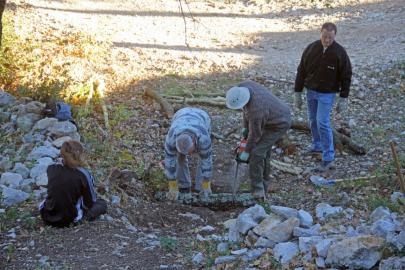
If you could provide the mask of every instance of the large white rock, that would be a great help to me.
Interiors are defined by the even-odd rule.
[[[18,187],[23,179],[23,178],[20,174],[16,173],[8,172],[6,172],[2,174],[0,180],[0,184],[8,186],[13,188]]]
[[[285,242],[289,240],[293,235],[293,229],[299,225],[299,221],[297,217],[292,217],[283,222],[280,223],[272,227],[268,230],[263,232],[262,236],[263,236],[277,243]]]
[[[54,158],[58,157],[60,153],[59,149],[58,149],[54,147],[38,146],[40,147],[35,147],[28,156],[27,159],[32,160],[36,160],[43,157],[49,157]]]
[[[15,102],[15,98],[11,95],[2,90],[0,90],[0,108],[2,107],[6,108],[7,107],[11,107]]]
[[[67,136],[73,137],[77,137],[73,134],[77,133],[77,129],[75,125],[69,121],[58,121],[54,123],[49,127],[48,126],[48,130],[53,137],[56,138]]]
[[[24,164],[20,163],[16,163],[13,170],[14,172],[20,174],[24,179],[28,177],[30,172],[30,171]]]
[[[306,212],[306,211],[301,209],[301,210],[298,211],[298,217],[300,221],[300,226],[306,228],[308,228],[312,226],[313,224],[313,219],[310,213]]]
[[[297,255],[299,251],[298,246],[296,243],[292,242],[286,242],[284,243],[280,243],[276,245],[273,249],[273,253],[276,260],[280,262],[281,264],[285,264],[289,262]]]
[[[12,206],[20,203],[28,199],[29,198],[29,194],[23,191],[18,190],[16,189],[5,187],[3,187],[2,194],[2,203],[7,206]]]
[[[390,219],[391,213],[389,209],[385,207],[381,206],[380,206],[373,211],[370,216],[370,220],[373,222],[375,222],[382,219]]]
[[[310,252],[313,246],[314,246],[323,240],[323,237],[319,236],[313,236],[311,237],[299,237],[299,248],[301,252],[305,253]]]
[[[388,233],[393,232],[395,231],[396,225],[392,222],[388,220],[378,220],[372,224],[371,229],[372,234],[385,238],[386,237]]]
[[[35,179],[37,177],[47,172],[48,165],[44,164],[37,164],[31,169],[30,173],[30,177]]]
[[[259,205],[256,204],[256,205],[245,210],[240,214],[239,215],[236,221],[236,227],[239,232],[243,234],[245,234],[251,229],[258,225],[259,221],[260,222],[267,217],[267,215],[263,207]]]
[[[36,122],[33,128],[34,132],[36,130],[45,130],[54,125],[54,124],[59,121],[55,118],[45,118]]]
[[[326,260],[326,264],[335,267],[347,267],[353,269],[370,269],[382,258],[381,249],[384,243],[383,239],[375,236],[369,235],[360,236],[344,239],[331,245],[328,251]]]
[[[320,230],[321,226],[320,224],[316,224],[309,228],[307,228],[295,227],[293,231],[293,235],[297,237],[307,237],[316,236],[320,235]]]
[[[318,256],[324,257],[325,258],[327,257],[327,253],[329,248],[334,241],[333,239],[324,239],[315,244],[315,246]]]
[[[48,178],[47,173],[44,173],[40,175],[35,178],[35,182],[37,186],[47,186],[48,184]]]
[[[24,132],[27,132],[31,130],[34,125],[41,117],[40,115],[32,113],[27,113],[29,114],[25,114],[18,117],[16,121],[17,128]]]
[[[43,109],[44,107],[45,109],[45,104],[42,103],[37,101],[32,101],[26,104],[21,104],[17,106],[16,107],[17,111],[17,115],[20,116],[27,114],[31,114],[29,113],[35,114],[40,116]]]
[[[316,207],[316,217],[321,220],[325,219],[325,218],[333,216],[343,211],[342,207],[332,207],[331,205],[324,203],[319,203]]]
[[[255,233],[260,236],[264,235],[267,232],[273,227],[278,224],[282,222],[282,218],[274,214],[270,214],[270,215],[260,222],[260,224],[253,229],[254,233]]]
[[[41,157],[43,158],[39,158],[37,161],[37,164],[44,165],[48,166],[54,163],[55,162],[51,159],[53,158],[47,157]]]
[[[271,205],[270,208],[272,212],[286,219],[293,217],[297,217],[298,215],[298,211],[295,209],[287,207],[274,205]]]
[[[69,141],[70,141],[73,139],[69,136],[65,136],[61,137],[57,139],[52,142],[52,145],[57,148],[61,148],[61,146],[62,146],[64,142]]]

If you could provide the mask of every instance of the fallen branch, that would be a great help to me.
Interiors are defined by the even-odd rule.
[[[394,162],[397,172],[398,180],[402,191],[405,195],[405,184],[403,175],[401,170],[401,166],[395,147],[395,142],[391,141],[390,144],[391,149],[393,156]]]
[[[203,97],[201,98],[190,98],[175,96],[166,96],[167,101],[174,103],[183,104],[200,104],[213,106],[222,107],[226,108],[225,98],[217,96],[218,97],[210,98]]]
[[[362,155],[366,154],[366,151],[364,147],[358,145],[354,142],[347,136],[341,133],[340,133],[333,128],[333,133],[335,144],[336,145],[340,145],[338,144],[344,145],[350,150],[356,154]],[[303,131],[310,132],[310,129],[307,123],[299,121],[293,121],[292,124],[291,128],[294,129]]]
[[[149,88],[147,89],[146,89],[144,93],[148,96],[150,97],[160,104],[161,108],[163,112],[166,116],[167,118],[171,118],[174,114],[174,110],[170,103],[167,101],[160,95],[155,91]]]
[[[299,167],[297,167],[291,164],[272,159],[270,162],[271,166],[272,166],[281,171],[296,175],[298,175],[302,173],[303,169]]]

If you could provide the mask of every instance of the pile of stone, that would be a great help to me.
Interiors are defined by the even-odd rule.
[[[80,140],[80,136],[75,125],[69,121],[59,121],[55,118],[43,118],[41,112],[46,104],[27,98],[16,99],[12,95],[0,90],[0,130],[1,134],[0,145],[0,184],[1,204],[7,206],[12,206],[32,198],[40,201],[46,193],[46,188],[48,181],[46,172],[48,165],[58,162],[60,155],[60,148],[64,141],[73,139]]]
[[[298,210],[286,207],[274,205],[270,206],[271,213],[267,213],[262,206],[256,205],[245,210],[235,219],[229,220],[224,223],[229,232],[223,237],[224,241],[218,244],[217,249],[219,253],[231,255],[222,256],[215,258],[215,264],[225,264],[239,262],[248,262],[259,259],[265,254],[269,254],[287,269],[304,270],[305,266],[312,265],[318,269],[348,268],[353,269],[370,269],[379,264],[379,269],[405,269],[405,258],[394,257],[383,259],[382,248],[390,245],[400,251],[405,247],[405,217],[392,213],[389,209],[382,207],[375,209],[371,214],[369,220],[365,220],[355,227],[347,225],[353,218],[354,210],[321,203],[316,206],[315,213],[315,218],[308,212],[302,209]],[[241,243],[244,248],[236,250],[230,250],[233,243]],[[294,269],[288,264],[293,261]],[[314,225],[314,220],[318,222]]]

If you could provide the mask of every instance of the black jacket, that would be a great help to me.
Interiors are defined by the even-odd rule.
[[[44,206],[41,210],[41,215],[46,224],[62,227],[70,224],[77,215],[76,203],[77,203],[80,197],[83,197],[83,203],[86,208],[92,208],[93,203],[86,177],[83,173],[78,170],[69,168],[69,167],[61,165],[50,165],[47,170],[48,180],[48,188],[47,195]]]
[[[295,92],[301,92],[304,86],[309,89],[324,93],[340,92],[340,97],[347,98],[349,94],[351,81],[352,71],[350,60],[344,48],[335,41],[323,53],[323,46],[320,40],[317,40],[309,45],[304,51],[299,65],[297,70],[297,74],[295,84]]]

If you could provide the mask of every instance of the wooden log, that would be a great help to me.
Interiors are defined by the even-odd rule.
[[[401,166],[395,147],[395,142],[391,141],[390,144],[391,149],[393,156],[394,162],[397,172],[397,174],[400,186],[403,193],[405,194],[405,183],[403,175],[401,170]]]
[[[155,91],[153,89],[149,88],[147,88],[144,93],[145,93],[145,95],[150,97],[159,103],[163,112],[166,116],[167,118],[171,118],[174,114],[174,110],[171,104]]]
[[[349,137],[345,135],[340,133],[333,128],[333,134],[336,146],[337,145],[343,145],[356,154],[362,155],[366,154],[366,151],[364,147],[358,145]],[[299,121],[293,121],[292,124],[291,128],[294,129],[303,131],[310,132],[310,129],[307,123]]]

